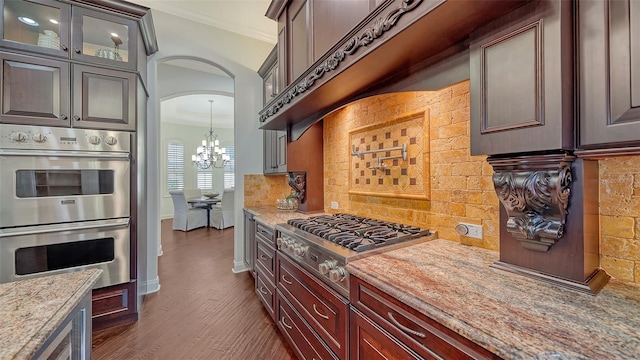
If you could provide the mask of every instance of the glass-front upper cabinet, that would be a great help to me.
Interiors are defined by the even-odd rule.
[[[70,5],[56,1],[50,0],[0,0],[0,5],[3,10],[3,21],[0,29],[1,35],[0,45],[20,50],[43,53],[68,58],[69,44],[69,29],[71,10]]]
[[[137,63],[137,21],[80,7],[75,5],[72,10],[73,32],[73,39],[72,59],[131,69],[136,69]]]

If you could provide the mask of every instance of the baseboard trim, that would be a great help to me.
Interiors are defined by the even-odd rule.
[[[249,271],[250,269],[249,265],[246,262],[242,261],[240,262],[234,261],[234,267],[232,270],[233,273],[239,273]]]
[[[155,279],[148,281],[145,283],[147,291],[143,294],[141,295],[146,295],[157,292],[159,291],[161,286],[159,282],[159,277],[156,277]]]

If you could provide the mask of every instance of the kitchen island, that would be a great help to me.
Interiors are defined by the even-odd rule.
[[[101,275],[103,270],[93,269],[24,280],[10,283],[0,284],[0,359],[30,359],[47,353],[44,350],[51,345],[55,348],[56,340],[64,344],[64,329],[68,330],[69,334],[86,333],[88,340],[85,344],[86,353],[90,355],[91,343],[91,292],[92,288]],[[76,313],[82,314],[83,309],[85,314],[77,320],[73,318]],[[74,351],[72,343],[67,345],[68,351]],[[84,325],[84,329],[76,328]]]
[[[595,296],[514,274],[490,267],[499,257],[499,253],[439,239],[353,261],[346,266],[349,273],[414,309],[418,312],[504,359],[533,359],[544,354],[559,359],[635,359],[640,353],[640,286],[613,279]]]

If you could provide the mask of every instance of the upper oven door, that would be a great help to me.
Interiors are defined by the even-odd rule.
[[[30,150],[2,150],[0,156],[0,228],[44,224],[129,217],[130,213],[129,197],[130,193],[130,162],[128,153],[101,153],[61,151],[57,152]]]

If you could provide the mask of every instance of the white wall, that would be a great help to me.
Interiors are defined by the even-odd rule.
[[[147,185],[149,191],[147,221],[148,225],[147,238],[140,241],[147,241],[148,256],[147,279],[140,279],[149,283],[148,292],[158,291],[159,287],[157,256],[161,250],[159,243],[160,238],[161,166],[161,148],[159,119],[160,113],[159,94],[165,90],[159,89],[158,74],[158,65],[164,60],[174,58],[187,58],[205,61],[223,68],[234,80],[235,112],[234,140],[236,156],[236,194],[244,194],[244,174],[262,173],[262,135],[258,127],[257,114],[262,107],[262,81],[256,71],[258,66],[270,51],[273,45],[190,21],[165,13],[152,10],[160,51],[148,58],[148,83],[150,96],[147,120],[147,155],[149,180]],[[235,245],[234,254],[233,271],[242,271],[246,269],[243,259],[244,251],[243,242],[244,230],[243,226],[236,226],[234,240]],[[242,218],[243,196],[235,196],[235,216],[238,224]],[[249,68],[243,65],[250,63],[254,68]]]
[[[184,168],[185,172],[184,185],[184,189],[193,189],[197,188],[197,183],[196,178],[197,168],[191,161],[191,156],[204,138],[204,134],[208,132],[209,128],[168,123],[162,123],[161,128],[161,141],[163,154],[161,160],[161,190],[162,194],[161,201],[161,219],[173,218],[173,204],[167,188],[167,158],[166,149],[170,141],[177,141],[181,143],[185,146],[184,150],[185,160]],[[234,136],[232,129],[219,129],[213,128],[214,132],[218,135],[218,139],[221,147],[229,146],[233,146]],[[223,169],[211,168],[213,175],[213,190],[222,194],[223,188]]]

